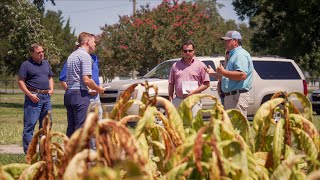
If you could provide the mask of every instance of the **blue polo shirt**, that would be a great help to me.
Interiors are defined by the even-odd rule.
[[[99,76],[99,60],[97,56],[93,54],[90,55],[92,59],[93,64],[92,62],[92,77],[91,77],[97,85],[100,85]],[[65,63],[61,71],[59,76],[59,80],[62,81],[66,82],[66,77],[67,63]]]
[[[29,87],[36,89],[45,90],[49,89],[49,78],[53,76],[53,74],[50,66],[47,60],[42,60],[40,64],[36,62],[31,58],[24,62],[23,62],[20,68],[19,73],[19,77],[24,79],[25,81],[26,86]]]
[[[222,78],[221,87],[223,92],[229,92],[237,90],[250,90],[252,86],[253,72],[253,63],[250,54],[240,46],[230,51],[230,58],[228,61],[225,69],[229,71],[240,71],[244,72],[248,75],[247,76],[245,80],[232,80],[226,77],[222,76]]]

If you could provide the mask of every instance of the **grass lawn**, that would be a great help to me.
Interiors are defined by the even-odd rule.
[[[26,163],[25,159],[25,155],[23,154],[0,154],[0,164],[3,165],[17,163]]]
[[[24,94],[0,94],[0,144],[4,145],[7,144],[22,144],[23,119]],[[65,108],[63,104],[63,94],[52,94],[52,115],[53,121],[52,125],[53,131],[61,132],[65,133],[67,126],[67,113]],[[39,125],[37,124],[35,129],[38,130]]]

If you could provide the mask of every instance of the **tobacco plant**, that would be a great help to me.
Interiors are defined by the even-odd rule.
[[[157,87],[146,83],[132,85],[120,96],[119,100],[112,111],[104,114],[103,120],[98,121],[98,111],[89,112],[83,127],[79,129],[69,138],[64,134],[51,131],[51,126],[47,117],[44,121],[43,128],[35,133],[33,140],[30,144],[26,158],[26,164],[13,164],[2,166],[0,172],[0,179],[142,179],[303,179],[319,177],[319,133],[312,121],[312,111],[310,102],[304,95],[295,92],[291,93],[280,92],[276,94],[259,108],[251,124],[239,111],[234,109],[226,111],[216,97],[204,94],[193,95],[185,99],[177,109],[167,99],[157,96]],[[205,110],[200,110],[194,118],[191,112],[192,107],[204,98],[210,98],[214,103],[211,109]],[[136,86],[144,86],[146,90],[141,101],[130,98]],[[127,111],[133,103],[140,104],[139,115],[127,115]],[[91,150],[89,146],[90,138],[96,138],[96,150]],[[132,129],[125,125],[130,121],[137,121],[136,127]],[[58,137],[63,140],[63,144],[52,141],[52,137]],[[209,121],[204,121],[202,113],[210,114]],[[165,115],[158,110],[159,105],[166,110]],[[151,92],[155,92],[155,96],[150,96]],[[297,101],[301,108],[297,108]]]

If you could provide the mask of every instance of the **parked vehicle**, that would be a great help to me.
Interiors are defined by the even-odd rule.
[[[310,98],[310,100],[312,104],[313,111],[315,111],[319,116],[320,114],[320,89],[316,89],[318,90],[315,90],[311,93]]]
[[[299,92],[307,94],[307,84],[304,75],[294,60],[276,57],[252,57],[255,70],[253,74],[253,85],[250,91],[250,97],[248,111],[248,116],[253,116],[256,112],[260,105],[270,99],[274,93],[279,91],[294,92]],[[173,59],[162,62],[140,79],[136,80],[126,80],[108,83],[102,85],[109,88],[100,96],[102,104],[106,107],[107,111],[111,111],[120,94],[132,84],[137,82],[144,83],[146,79],[151,84],[156,84],[158,87],[158,95],[163,97],[168,98],[168,78],[172,64],[181,59],[180,57],[176,59]],[[213,57],[196,57],[200,60],[214,69],[216,69],[225,58],[222,56],[215,56]],[[206,94],[210,94],[216,97],[219,97],[217,91],[217,79],[210,77],[210,87],[202,93]],[[138,86],[132,96],[134,98],[141,99],[144,87]],[[204,99],[202,102],[202,108],[207,109],[213,106],[213,101],[209,99]],[[138,104],[133,104],[131,108],[128,110],[128,114],[138,114]]]

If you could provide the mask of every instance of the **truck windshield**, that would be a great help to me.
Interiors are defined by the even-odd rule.
[[[142,77],[145,78],[155,78],[164,79],[168,79],[170,71],[170,70],[172,66],[176,61],[166,61],[168,62],[164,62],[160,64],[154,68],[144,76]]]

